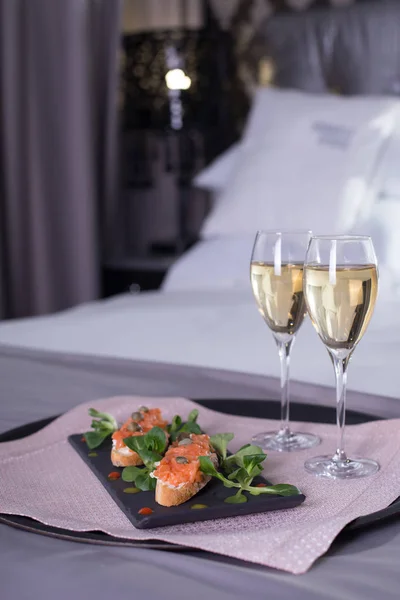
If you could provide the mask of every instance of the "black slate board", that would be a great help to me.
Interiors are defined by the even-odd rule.
[[[223,501],[234,494],[235,490],[225,488],[222,482],[213,479],[197,494],[190,500],[178,506],[166,507],[156,504],[154,491],[134,493],[125,493],[124,490],[131,489],[134,484],[125,482],[120,479],[112,481],[108,481],[108,474],[115,471],[122,473],[123,469],[114,467],[110,461],[111,440],[106,441],[93,451],[89,450],[81,434],[69,436],[69,442],[96,476],[134,526],[139,529],[147,529],[208,520],[219,518],[230,517],[293,508],[299,505],[305,500],[305,496],[301,494],[293,496],[264,495],[256,496],[247,495],[248,502],[240,504],[229,504]],[[140,515],[138,511],[146,506],[154,511],[149,515]],[[268,483],[264,478],[257,478],[254,483]],[[192,507],[202,503],[206,508],[197,509]]]

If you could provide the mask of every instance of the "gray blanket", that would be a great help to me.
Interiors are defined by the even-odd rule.
[[[98,600],[106,600],[118,596],[131,597],[137,600],[162,599],[183,600],[208,597],[214,600],[241,599],[246,596],[256,599],[262,598],[308,600],[342,599],[357,600],[400,598],[400,575],[398,563],[400,552],[400,522],[391,522],[369,531],[340,537],[329,551],[305,576],[294,576],[255,566],[250,566],[221,557],[196,553],[171,553],[151,550],[87,545],[48,538],[0,525],[0,596],[2,600],[22,600],[36,598],[76,599],[89,596]],[[48,353],[0,347],[0,378],[1,384],[0,431],[65,411],[84,401],[118,394],[179,395],[194,398],[277,398],[279,386],[278,381],[272,379],[207,369]],[[384,417],[400,417],[400,401],[350,393],[348,406]],[[333,404],[333,390],[293,382],[292,398],[300,402]]]

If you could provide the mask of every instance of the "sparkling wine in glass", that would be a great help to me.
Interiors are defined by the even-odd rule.
[[[304,291],[308,312],[316,330],[327,349],[333,364],[336,378],[337,422],[338,436],[336,453],[332,456],[318,456],[306,461],[305,467],[308,472],[321,476],[339,479],[348,479],[368,476],[378,471],[379,467],[378,463],[371,459],[354,457],[349,459],[344,448],[344,441],[347,371],[351,356],[366,330],[373,312],[377,296],[378,284],[377,262],[371,238],[362,236],[316,236],[311,239],[306,258],[304,269]]]
[[[307,313],[303,293],[303,264],[311,232],[291,232],[293,233],[259,231],[256,236],[251,259],[250,272],[252,289],[259,311],[272,333],[278,348],[281,368],[281,425],[278,431],[257,434],[252,440],[265,449],[283,452],[289,452],[309,448],[319,443],[320,439],[313,434],[292,432],[290,427],[289,412],[289,368],[291,351],[298,331]]]

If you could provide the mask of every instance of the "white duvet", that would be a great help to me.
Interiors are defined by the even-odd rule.
[[[279,364],[276,348],[270,332],[256,309],[250,290],[192,290],[122,295],[112,299],[89,304],[52,316],[0,323],[0,343],[46,350],[109,356],[224,369],[279,377]],[[397,301],[379,300],[368,331],[356,349],[349,370],[348,381],[349,389],[395,397],[400,395],[399,373],[400,369],[400,314]],[[334,374],[327,352],[307,318],[300,331],[293,351],[291,369],[292,378],[301,381],[334,386]]]

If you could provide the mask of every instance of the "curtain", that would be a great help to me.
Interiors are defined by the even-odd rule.
[[[109,234],[105,224],[113,224],[112,205],[116,203],[115,144],[116,126],[117,65],[121,6],[120,0],[0,0],[0,317],[5,318],[23,317],[57,311],[98,297],[103,243]]]

